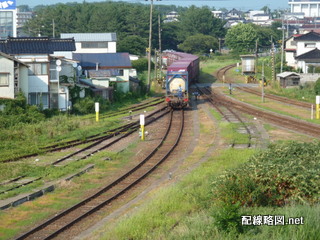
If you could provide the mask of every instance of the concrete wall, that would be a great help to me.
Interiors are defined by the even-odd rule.
[[[319,77],[320,79],[320,74],[316,73],[317,74],[300,74],[300,84],[303,85],[307,82],[314,82],[318,80]]]

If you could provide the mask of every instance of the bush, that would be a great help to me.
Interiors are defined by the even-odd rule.
[[[320,170],[320,163],[319,159],[320,153],[320,143],[300,143],[292,142],[288,144],[271,145],[268,150],[252,157],[249,162],[240,168],[228,172],[222,177],[214,182],[213,194],[217,200],[229,204],[239,203],[243,206],[253,206],[257,207],[264,206],[283,206],[294,202],[314,204],[319,202],[320,184],[320,179],[318,174]]]
[[[316,95],[320,95],[320,77],[316,82],[314,88],[314,90]]]
[[[132,61],[132,67],[137,70],[137,72],[141,73],[141,72],[149,70],[148,69],[148,59],[146,58],[140,58],[140,59]],[[154,69],[154,65],[152,61],[151,64],[151,69]]]

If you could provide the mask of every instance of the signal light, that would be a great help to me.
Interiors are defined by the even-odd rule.
[[[186,98],[185,97],[184,102],[188,102],[188,98]]]
[[[165,100],[166,102],[170,102],[171,100],[168,96]]]

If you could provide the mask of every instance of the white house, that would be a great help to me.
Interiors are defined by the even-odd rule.
[[[14,99],[19,92],[22,91],[28,100],[28,93],[27,95],[28,87],[28,65],[18,60],[11,56],[4,53],[0,52],[0,98]]]
[[[116,53],[117,51],[116,45],[117,39],[116,33],[61,33],[61,38],[74,38],[76,47],[76,49],[73,53]],[[68,55],[64,55],[67,59],[72,59],[72,54],[69,53]],[[61,56],[64,53],[56,52],[56,54]]]
[[[297,47],[297,51],[296,55],[298,56],[305,53],[310,51],[316,48],[320,49],[320,34],[312,31],[310,32],[294,38],[295,43],[296,41]]]

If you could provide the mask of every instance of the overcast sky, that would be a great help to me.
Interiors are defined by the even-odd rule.
[[[288,0],[166,0],[158,1],[154,0],[154,4],[161,4],[170,5],[172,4],[182,6],[186,6],[195,5],[199,7],[206,5],[210,7],[214,7],[218,9],[223,7],[229,9],[235,8],[242,11],[251,10],[258,10],[267,5],[271,10],[278,9],[285,9],[289,7]],[[44,1],[40,0],[16,0],[17,5],[28,5],[31,7],[42,4],[49,5],[59,3],[75,2],[82,3],[84,0],[48,0]],[[136,2],[149,4],[150,0],[149,1],[141,0],[125,0],[131,2]],[[86,2],[103,2],[103,0],[86,0]]]

